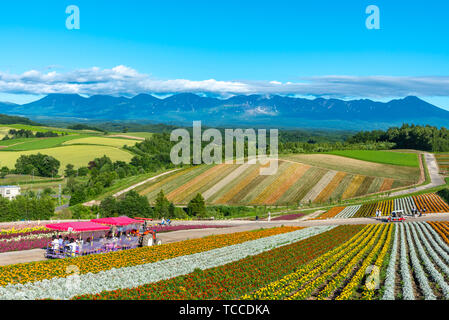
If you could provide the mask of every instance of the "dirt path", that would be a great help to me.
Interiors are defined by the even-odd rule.
[[[171,173],[182,169],[179,168],[177,169],[171,170],[152,177],[133,185],[114,194],[115,195],[112,196],[116,198],[125,193],[140,186],[149,182],[155,180],[160,177]],[[83,203],[84,206],[88,206],[99,205],[101,201],[95,200],[91,200],[91,201]]]
[[[421,191],[435,187],[446,184],[443,178],[439,173],[438,165],[436,159],[434,155],[429,153],[424,153],[426,163],[431,181],[429,184],[415,187],[393,193],[389,196],[395,196],[404,195],[416,192]]]

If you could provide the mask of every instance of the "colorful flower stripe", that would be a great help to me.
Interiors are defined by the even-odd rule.
[[[21,225],[14,224],[2,225],[3,230],[0,230],[0,235],[20,234],[25,233],[30,233],[38,231],[43,231],[48,230],[45,226],[41,225],[40,224],[39,226],[37,222],[35,223],[28,223]]]
[[[318,226],[276,235],[216,249],[146,264],[129,267],[111,269],[94,274],[90,273],[73,276],[67,278],[55,278],[33,283],[9,285],[0,289],[0,297],[4,299],[68,299],[77,295],[94,294],[109,290],[132,288],[146,284],[188,274],[198,269],[202,270],[219,266],[239,260],[251,255],[256,255],[269,250],[308,238],[332,229],[336,226]]]
[[[282,216],[276,217],[272,219],[273,221],[284,220],[294,220],[303,217],[304,215],[303,213],[299,213],[297,214],[284,215]]]
[[[337,173],[330,182],[320,193],[315,199],[314,201],[315,203],[319,203],[327,201],[330,197],[334,191],[342,181],[343,179],[347,174],[348,173],[342,172],[337,172]]]
[[[320,270],[312,270],[312,272],[305,277],[305,281],[306,285],[302,287],[292,295],[286,298],[290,300],[306,299],[320,287],[321,287],[325,284],[346,265],[347,265],[354,256],[367,245],[369,239],[378,234],[379,229],[378,227],[374,227],[370,229],[370,233],[357,242],[355,246],[350,246],[350,251],[345,253],[344,255],[339,255],[336,260],[332,257],[318,268]]]
[[[438,195],[434,194],[422,194],[424,195],[413,196],[414,201],[419,211],[421,211],[422,212],[425,208],[426,209],[426,213],[440,213],[449,212],[449,207]]]
[[[261,288],[252,294],[244,296],[243,299],[249,299],[253,300],[260,299],[281,299],[288,295],[292,291],[299,288],[304,284],[321,272],[321,270],[333,264],[360,244],[373,230],[373,226],[367,226],[349,240],[338,247],[326,253],[310,263],[302,267],[293,273],[287,275],[281,279],[271,283],[265,287]]]
[[[347,207],[340,206],[338,207],[334,207],[330,209],[330,210],[316,218],[312,219],[313,220],[319,220],[332,218],[334,217],[340,212]]]
[[[382,299],[387,300],[394,300],[396,291],[402,292],[402,299],[407,300],[424,299],[428,300],[443,299],[449,299],[449,285],[447,281],[449,274],[449,247],[434,228],[433,223],[419,222],[413,222],[409,223],[404,223],[397,226],[399,230],[397,238],[393,247],[387,271],[387,277],[385,283],[385,290]],[[400,287],[396,287],[397,279],[395,279],[396,269],[396,257],[398,253],[398,244],[400,244],[400,251],[399,270],[401,277]]]
[[[270,236],[294,231],[302,228],[294,227],[282,227],[276,228],[211,236],[199,239],[194,239],[151,247],[146,247],[109,253],[71,258],[55,260],[42,261],[24,264],[19,264],[0,267],[0,285],[4,286],[9,284],[33,282],[56,277],[67,277],[66,268],[69,266],[76,266],[79,270],[80,274],[91,273],[96,273],[114,268],[120,268],[134,266],[191,254],[210,250],[244,242]]]
[[[368,243],[366,243],[362,250],[357,253],[349,262],[344,264],[344,268],[335,275],[332,279],[318,295],[316,299],[321,300],[331,298],[334,293],[344,282],[350,275],[357,266],[364,258],[374,247],[376,243],[380,237],[383,227],[377,228],[375,234]]]
[[[108,292],[103,292],[97,295],[77,297],[83,299],[129,299],[133,300],[140,299],[148,300],[159,299],[236,299],[244,294],[249,293],[295,270],[297,266],[308,262],[339,245],[361,230],[364,226],[356,225],[337,227],[331,230],[292,244],[264,252],[258,255],[252,256],[218,267],[154,283],[131,289],[116,290]]]
[[[361,266],[351,280],[336,299],[337,300],[347,300],[351,299],[355,291],[359,286],[362,280],[365,275],[368,268],[374,261],[374,266],[378,267],[383,263],[383,259],[387,251],[390,247],[393,229],[393,225],[389,225],[386,229],[385,227],[380,240],[368,256],[363,262]],[[370,290],[370,294],[365,294],[365,298],[373,297],[374,290]],[[379,259],[375,260],[377,255]]]

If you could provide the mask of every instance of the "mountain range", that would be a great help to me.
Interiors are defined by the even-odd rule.
[[[0,103],[0,113],[26,116],[32,119],[49,118],[61,118],[74,121],[89,120],[118,120],[122,121],[141,120],[186,125],[195,120],[202,120],[207,126],[238,126],[298,127],[333,128],[344,129],[377,129],[405,123],[426,124],[449,127],[449,111],[437,107],[413,96],[386,102],[378,102],[366,99],[345,101],[346,100],[317,98],[312,100],[274,95],[240,95],[225,99],[205,97],[190,93],[181,93],[162,99],[146,94],[140,94],[132,98],[97,95],[86,97],[75,94],[51,94],[39,100],[26,104]]]

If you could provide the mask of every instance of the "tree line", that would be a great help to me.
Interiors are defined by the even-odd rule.
[[[404,124],[400,127],[392,127],[385,131],[381,130],[365,131],[360,132],[351,137],[348,141],[350,143],[393,143],[395,148],[400,149],[415,149],[424,151],[439,152],[445,152],[449,151],[449,130],[444,127],[440,128],[428,125],[424,126]]]

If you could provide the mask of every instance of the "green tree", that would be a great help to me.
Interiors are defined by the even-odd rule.
[[[108,217],[117,216],[118,212],[117,200],[113,197],[112,196],[108,196],[102,201],[101,202],[99,210],[102,217]]]
[[[74,170],[74,165],[72,164],[67,164],[64,173],[66,177],[74,177],[78,171]]]
[[[2,179],[6,177],[6,175],[10,174],[9,173],[9,171],[8,167],[5,166],[1,168],[0,171],[0,178],[2,178]]]
[[[169,215],[169,207],[170,203],[168,199],[166,198],[162,189],[161,189],[159,193],[157,195],[155,200],[154,211],[154,216],[155,218],[168,217]]]
[[[207,216],[207,212],[205,204],[205,201],[203,197],[200,193],[197,193],[197,194],[194,198],[190,200],[187,207],[189,215],[192,216],[203,218]]]
[[[23,174],[32,174],[44,177],[52,177],[57,175],[60,166],[60,162],[53,157],[39,153],[38,154],[26,155],[21,155],[17,160],[15,165],[16,173]]]

